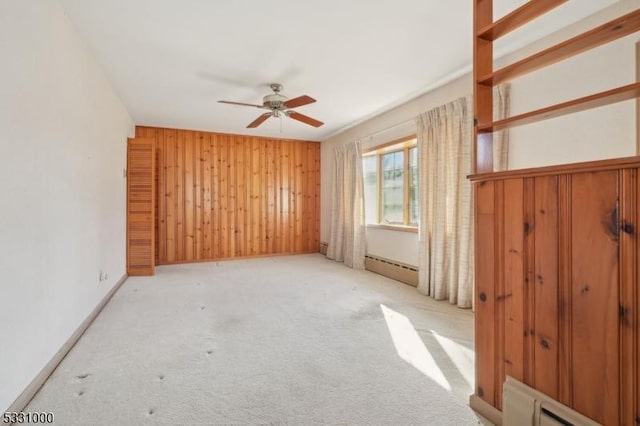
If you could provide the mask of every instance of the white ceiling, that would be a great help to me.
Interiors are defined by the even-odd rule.
[[[312,1],[288,0],[61,0],[71,19],[104,68],[107,75],[137,124],[300,139],[319,140],[421,94],[470,70],[472,42],[472,0],[332,0]],[[297,110],[327,123],[317,129],[287,118],[282,123],[272,118],[256,129],[246,129],[246,125],[264,111],[253,108],[218,104],[217,99],[259,104],[273,82],[284,84],[283,94],[292,98],[306,93],[317,99],[317,103],[301,107]],[[499,52],[506,53],[616,2],[612,0],[571,0],[566,4],[510,36]],[[522,4],[526,0],[495,0],[496,18]]]

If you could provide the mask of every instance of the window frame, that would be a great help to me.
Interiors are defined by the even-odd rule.
[[[410,232],[417,232],[419,224],[409,224],[410,216],[410,150],[417,147],[417,135],[413,134],[367,149],[363,153],[363,158],[376,156],[376,191],[377,197],[376,210],[376,222],[365,225],[371,228],[389,229]],[[403,151],[403,224],[392,224],[382,223],[383,206],[382,187],[382,155]]]

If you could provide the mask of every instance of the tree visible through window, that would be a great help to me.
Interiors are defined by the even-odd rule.
[[[405,179],[404,156],[404,150],[381,155],[382,164],[381,197],[381,223],[388,224],[404,225],[404,183]]]
[[[399,143],[364,154],[363,162],[365,194],[365,214],[367,224],[396,225],[414,227],[418,225],[418,168],[416,140],[412,137]]]

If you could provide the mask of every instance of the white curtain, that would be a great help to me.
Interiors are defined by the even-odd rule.
[[[472,199],[471,183],[465,177],[471,173],[472,157],[472,125],[470,99],[461,97],[455,101],[429,111],[418,117],[419,185],[420,218],[419,235],[419,291],[438,300],[446,299],[460,307],[472,307],[474,270],[473,265]]]
[[[419,159],[419,205],[420,211],[419,242],[419,291],[438,300],[446,299],[451,303],[463,308],[472,307],[473,299],[474,274],[473,192],[471,182],[466,178],[473,171],[473,123],[471,98],[466,97],[436,108],[418,117],[417,128]],[[508,131],[494,132],[493,156],[495,171],[506,170],[508,157]],[[510,86],[506,84],[494,88],[494,120],[508,117]]]
[[[330,237],[327,249],[327,258],[338,261],[343,261],[348,267],[364,269],[365,249],[364,191],[362,155],[360,140],[334,148],[335,162],[334,187],[332,198],[331,221]]]
[[[493,159],[494,171],[500,171],[507,170],[508,166],[509,136],[508,130],[502,130],[493,133]],[[493,119],[498,120],[508,117],[510,113],[510,84],[502,84],[493,88]]]

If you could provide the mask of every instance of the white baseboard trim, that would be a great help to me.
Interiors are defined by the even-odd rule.
[[[109,301],[126,280],[128,276],[126,273],[112,288],[69,338],[40,372],[16,399],[4,412],[19,412],[24,410],[24,409],[46,381],[60,363],[74,346]]]

